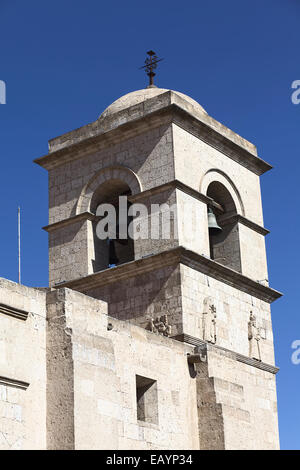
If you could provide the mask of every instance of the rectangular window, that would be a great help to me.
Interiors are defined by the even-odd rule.
[[[157,382],[151,379],[137,375],[136,376],[136,387],[137,409],[137,420],[146,422],[154,424],[158,424],[158,403],[157,386]]]

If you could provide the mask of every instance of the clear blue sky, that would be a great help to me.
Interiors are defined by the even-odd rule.
[[[7,83],[7,105],[0,105],[0,147],[1,169],[0,200],[1,227],[0,236],[0,276],[17,281],[17,206],[21,203],[23,222],[23,282],[28,285],[46,286],[48,278],[47,235],[41,229],[47,222],[47,173],[31,161],[47,153],[47,141],[51,138],[95,120],[106,106],[123,94],[146,86],[146,77],[138,67],[143,65],[146,50],[152,49],[165,59],[159,69],[157,80],[159,86],[184,92],[200,102],[213,117],[257,145],[260,157],[274,165],[274,169],[261,178],[265,225],[271,232],[267,239],[270,285],[286,295],[273,304],[272,313],[275,338],[276,362],[281,369],[277,377],[281,445],[283,449],[292,448],[300,449],[299,367],[291,364],[291,342],[300,338],[299,303],[299,248],[296,242],[299,238],[299,192],[300,106],[291,103],[291,83],[300,78],[300,27],[300,2],[296,0],[245,0],[189,1],[167,0],[106,2],[93,0],[28,1],[0,0],[0,45],[1,49],[0,78]]]

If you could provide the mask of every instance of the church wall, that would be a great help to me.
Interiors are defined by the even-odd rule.
[[[245,216],[260,225],[263,225],[263,220],[259,176],[211,146],[175,124],[172,125],[173,131],[175,167],[175,178],[197,190],[203,193],[204,177],[208,171],[213,169],[221,171],[229,177],[236,187],[240,195],[245,209]]]
[[[196,405],[196,381],[190,376],[187,360],[187,352],[192,352],[192,348],[184,344],[147,331],[138,327],[107,316],[104,303],[68,289],[61,289],[48,294],[48,303],[57,307],[58,311],[64,312],[63,321],[57,319],[53,311],[49,310],[49,328],[53,328],[51,335],[53,342],[58,336],[60,348],[65,344],[60,340],[64,337],[68,357],[73,357],[72,364],[68,360],[63,367],[58,363],[59,370],[52,369],[49,378],[49,385],[59,377],[59,390],[72,389],[68,384],[72,375],[74,386],[74,412],[69,407],[70,419],[74,427],[74,448],[80,449],[193,449],[199,446]],[[136,375],[157,381],[158,422],[154,423],[138,421],[137,417],[136,386]],[[70,448],[70,441],[64,443],[65,429],[59,426],[61,410],[57,410],[56,415],[52,414],[52,434],[57,433],[51,448]],[[56,403],[62,397],[52,394],[50,407],[54,412]],[[112,329],[107,329],[108,322],[112,324]]]
[[[134,241],[134,248],[135,260],[145,256],[165,251],[169,249],[177,247],[179,245],[178,238],[178,232],[177,228],[178,224],[177,201],[177,192],[173,188],[150,196],[142,197],[144,196],[139,197],[137,203],[145,205],[148,214],[146,218],[139,218],[140,230],[141,232],[143,226],[148,228],[148,238],[139,238]],[[153,205],[159,205],[161,209],[156,208],[150,207]]]
[[[172,336],[182,333],[182,312],[180,270],[179,265],[163,267],[141,275],[122,280],[118,280],[116,284],[111,283],[85,292],[90,296],[104,301],[108,303],[108,314],[115,318],[132,322],[144,328],[148,328],[151,318],[155,319],[167,313],[169,322],[172,326]]]
[[[266,254],[265,244],[265,240],[264,236],[260,234],[248,227],[240,223],[239,224],[239,235],[240,243],[241,251],[240,249],[241,257],[242,271],[244,275],[253,279],[257,281],[262,281],[268,279],[268,274]]]
[[[113,144],[94,153],[76,159],[72,162],[67,163],[53,169],[49,170],[49,225],[75,215],[75,209],[77,201],[84,186],[97,172],[104,168],[116,165],[121,165],[129,168],[136,173],[141,182],[143,190],[147,190],[170,181],[174,179],[173,148],[171,129],[171,125],[165,125],[150,130],[134,137],[127,138],[125,133],[123,141]]]
[[[221,351],[210,348],[207,354],[209,376],[213,378],[216,402],[221,405],[224,425],[225,449],[255,450],[260,449],[279,449],[279,441],[277,417],[276,376],[271,373],[234,360]]]
[[[115,165],[121,165],[129,168],[135,172],[140,180],[143,191],[168,182],[174,179],[173,155],[171,133],[171,127],[165,125],[128,139],[124,135],[124,141],[101,150],[96,153],[77,159],[73,162],[62,165],[49,171],[49,224],[63,220],[75,215],[77,202],[83,188],[94,175],[103,168]],[[90,221],[72,224],[65,227],[59,227],[49,233],[49,271],[50,285],[87,275],[93,272],[92,258],[93,254],[93,241],[92,226]],[[174,245],[174,241],[170,240],[159,241],[151,240],[136,241],[136,257],[140,257],[143,251],[151,253]],[[153,203],[168,202],[173,203],[174,197],[171,193],[161,200],[154,196],[150,198]]]
[[[260,341],[261,355],[261,360],[266,363],[270,364],[274,364],[274,358],[273,337],[270,308],[269,304],[246,293],[208,276],[189,267],[181,265],[180,272],[181,276],[182,296],[183,326],[185,333],[203,340],[202,327],[203,304],[205,297],[211,296],[216,308],[216,343],[217,345],[244,355],[249,356],[250,350],[250,346],[248,338],[248,323],[250,319],[250,310],[257,317],[257,325],[260,329],[262,337]]]
[[[178,213],[177,217],[179,245],[203,255],[210,256],[207,214],[207,205],[201,201],[179,190],[176,190],[177,209]]]
[[[205,193],[207,184],[205,180],[208,176],[207,172],[212,169],[223,172],[234,184],[240,196],[240,201],[232,187],[231,194],[238,205],[237,211],[252,221],[263,226],[263,219],[259,177],[249,170],[194,136],[174,124],[173,129],[174,142],[175,174],[177,179],[197,190]],[[239,223],[238,228],[240,251],[236,256],[241,257],[241,273],[255,280],[262,280],[268,278],[264,236],[251,228]],[[207,229],[207,219],[204,204],[199,201],[192,201],[192,197],[179,195],[177,200],[190,200],[190,209],[199,219],[200,227],[194,224],[195,228],[199,232],[195,242],[186,242],[187,232],[183,225],[181,240],[189,244],[194,251],[209,255],[209,247]],[[184,213],[180,203],[179,208],[180,212],[179,223],[183,223]],[[226,176],[214,172],[215,178],[219,177],[226,181]],[[233,251],[231,260],[232,264],[235,255]],[[209,181],[214,179],[211,172]],[[239,259],[236,264],[240,265]]]
[[[89,255],[89,250],[92,243],[88,244],[89,238],[88,234],[89,224],[91,229],[91,221],[86,220],[78,222],[69,225],[55,230],[49,233],[49,285],[51,286],[61,282],[85,276],[89,274],[89,262],[91,258]]]
[[[46,445],[46,335],[45,327],[46,313],[45,292],[33,288],[29,288],[4,279],[0,279],[0,304],[14,309],[18,309],[28,313],[27,319],[19,319],[0,312],[0,449],[43,449]]]

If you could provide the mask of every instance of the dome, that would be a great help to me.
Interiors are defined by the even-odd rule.
[[[203,113],[207,114],[203,107],[196,101],[190,97],[180,92],[166,89],[163,89],[155,87],[151,87],[131,92],[121,97],[108,106],[101,115],[101,119],[112,115],[113,114],[130,107],[141,103],[149,99],[167,92],[171,91],[181,98],[187,101],[193,108],[197,113]]]

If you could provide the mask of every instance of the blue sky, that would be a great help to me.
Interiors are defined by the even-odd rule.
[[[272,313],[275,341],[276,363],[281,369],[277,377],[281,448],[300,449],[300,409],[298,404],[300,367],[291,363],[291,342],[300,338],[299,303],[299,254],[296,242],[299,237],[299,192],[300,106],[291,103],[291,83],[300,78],[299,38],[300,1],[295,0],[257,0],[177,1],[119,1],[104,2],[93,0],[10,1],[0,0],[0,45],[1,49],[0,78],[7,83],[7,105],[0,105],[0,147],[1,169],[0,200],[0,276],[17,281],[17,206],[22,206],[22,280],[25,285],[46,286],[48,281],[47,236],[41,229],[47,222],[47,173],[31,161],[47,153],[47,141],[51,138],[95,120],[108,104],[126,93],[146,86],[146,77],[139,67],[143,65],[146,50],[152,49],[165,59],[159,68],[156,84],[162,87],[182,91],[200,102],[209,114],[258,146],[259,156],[275,167],[261,178],[265,225],[272,233],[266,237],[270,285],[286,295],[273,304]]]

